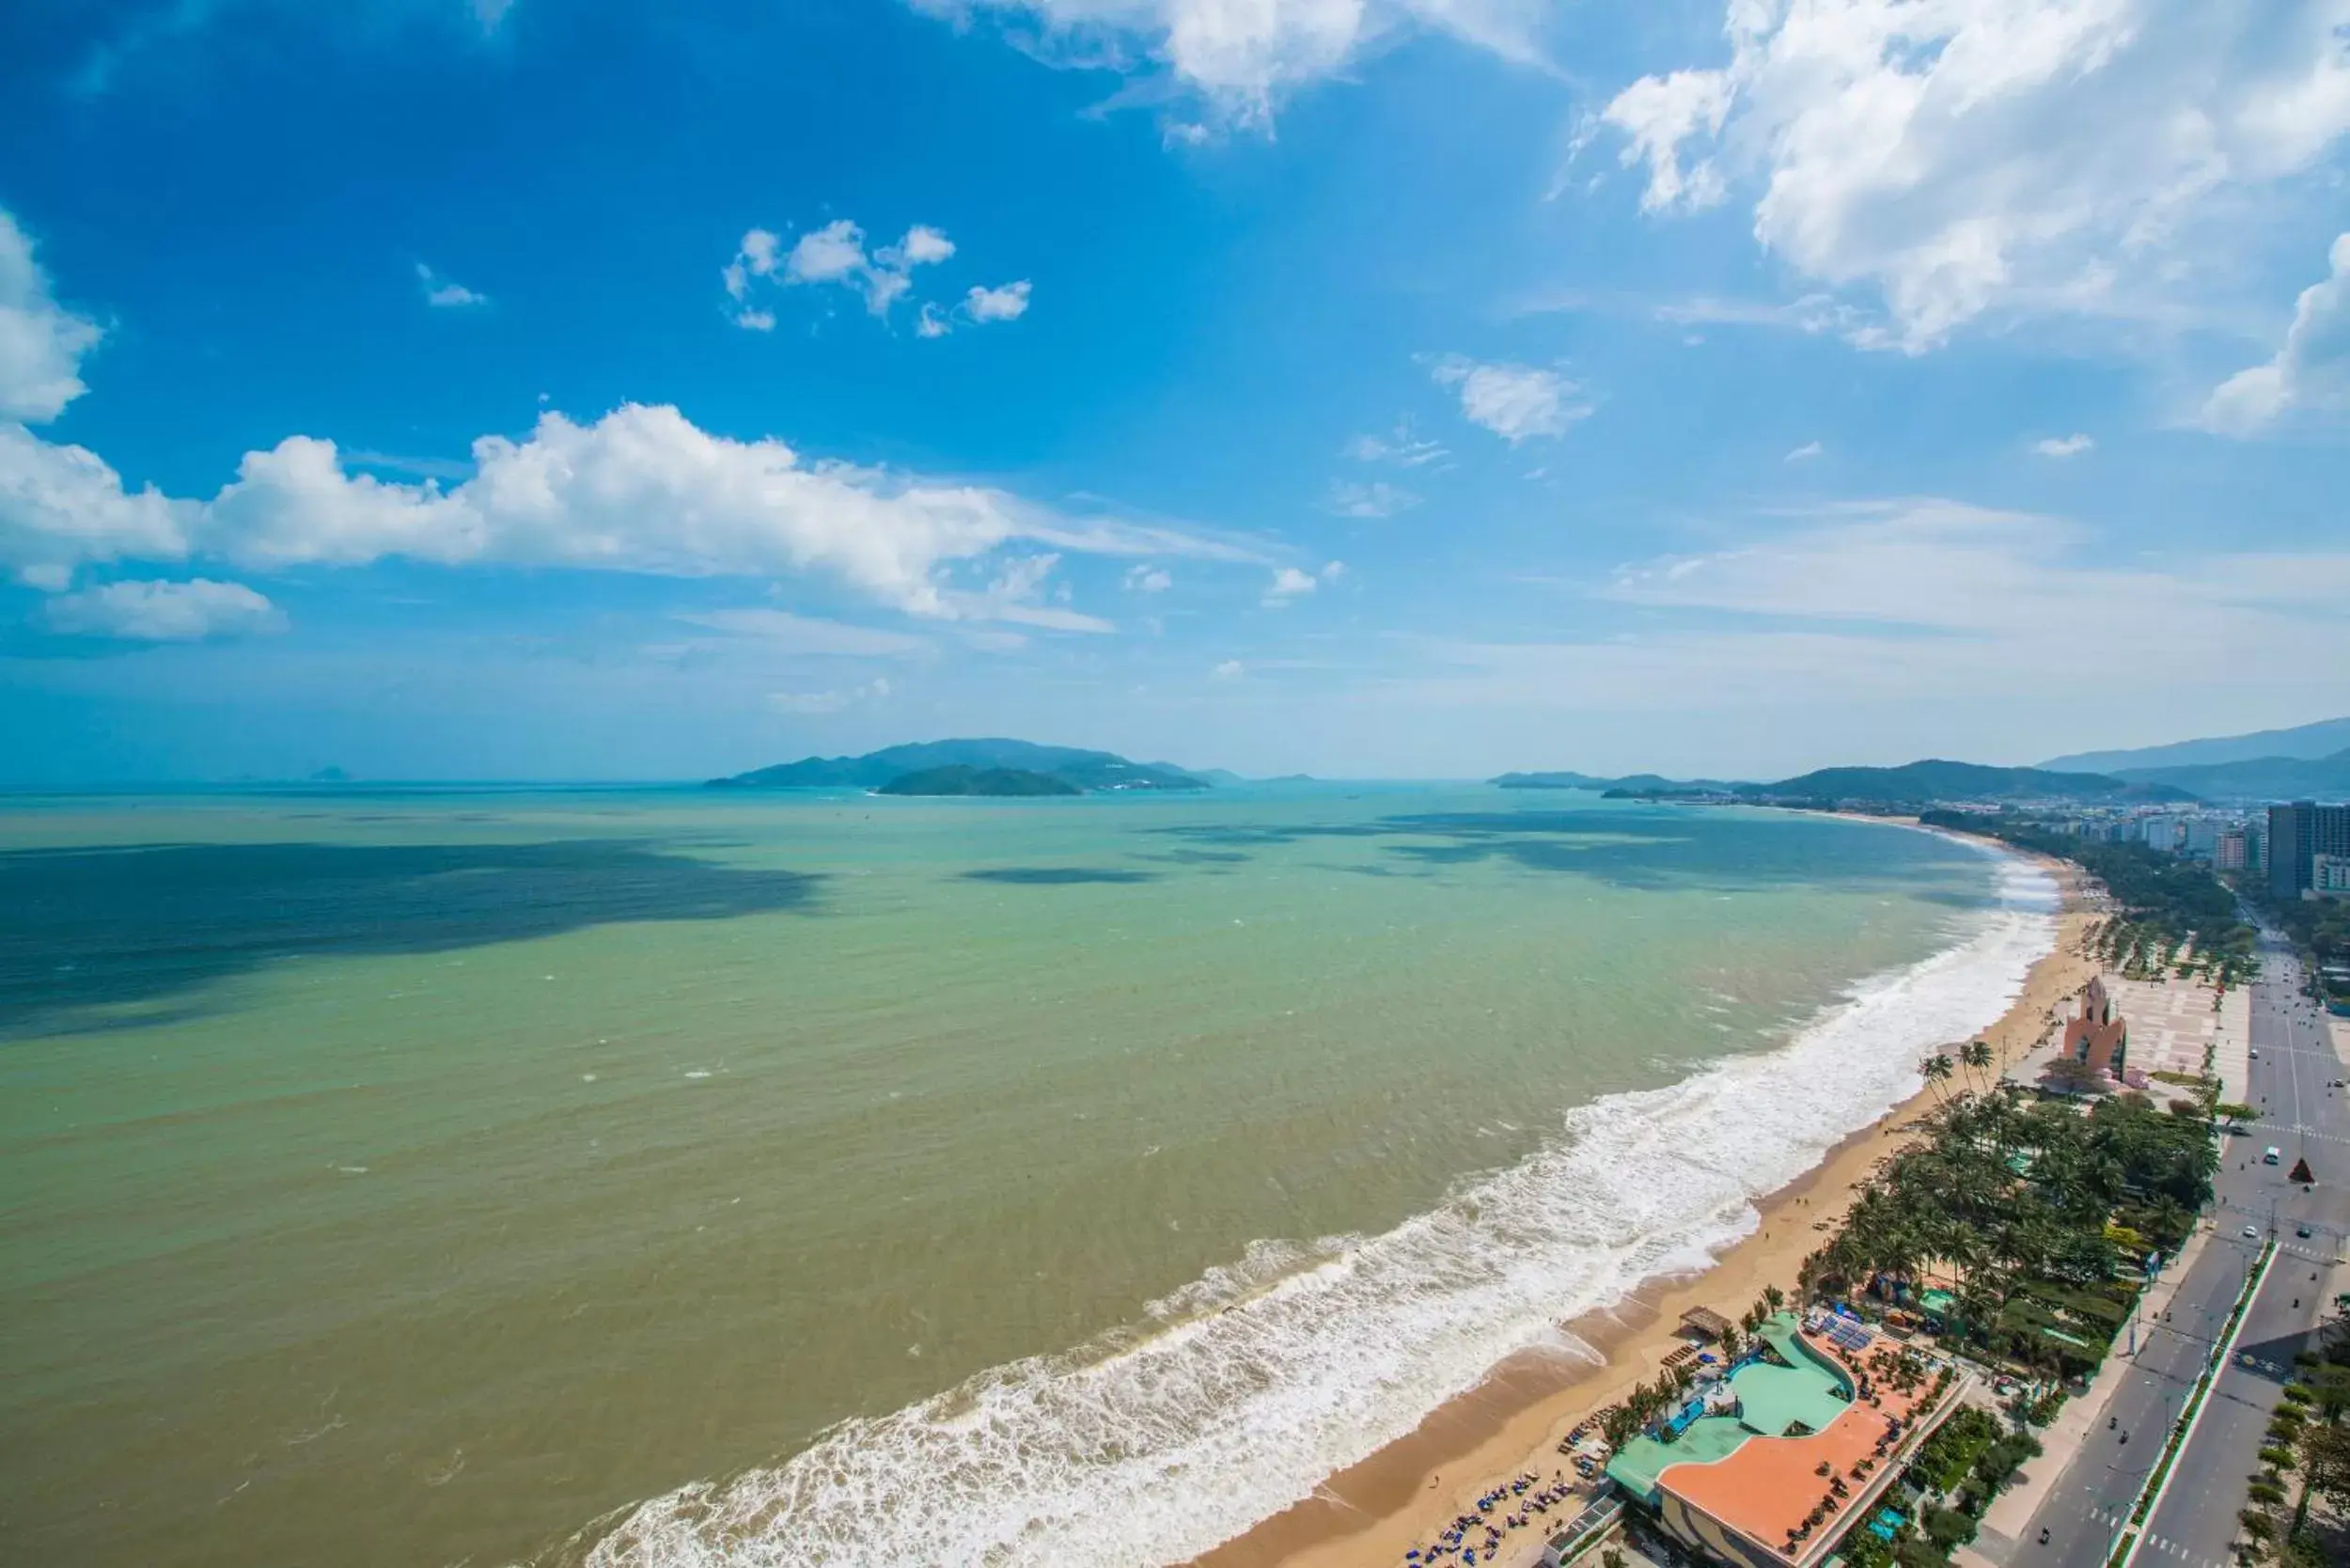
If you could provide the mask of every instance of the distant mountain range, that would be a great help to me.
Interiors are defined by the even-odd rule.
[[[1836,767],[1768,783],[1667,779],[1651,774],[1606,778],[1573,773],[1523,773],[1502,775],[1492,782],[1508,789],[1591,789],[1615,796],[1726,796],[1761,801],[1858,801],[1888,805],[1956,800],[2064,800],[2084,803],[2154,803],[2192,801],[2195,793],[2164,781],[2126,779],[2104,775],[1989,766],[1930,759],[1898,767]]]
[[[1010,739],[948,739],[900,745],[855,757],[811,758],[707,781],[710,789],[751,791],[822,788],[883,789],[907,777],[947,769],[1002,770],[1044,776],[1077,792],[1193,791],[1212,788],[1210,779],[1166,762],[1136,762],[1109,752],[1044,745]],[[1006,790],[957,791],[951,792],[1028,792]]]
[[[2296,798],[2342,798],[2350,795],[2350,747],[2330,756],[2312,760],[2282,756],[2196,765],[2123,769],[2114,776],[2128,781],[2176,787],[2205,800],[2287,800]]]
[[[2089,752],[2055,758],[2038,765],[2048,770],[2101,773],[2118,776],[2184,768],[2278,759],[2310,760],[2333,758],[2350,746],[2350,716],[2296,727],[2226,737],[2191,740],[2138,749]]]

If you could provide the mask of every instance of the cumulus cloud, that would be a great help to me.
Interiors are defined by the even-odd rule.
[[[943,230],[925,224],[913,224],[896,243],[868,248],[865,229],[852,220],[838,219],[800,235],[787,249],[779,234],[758,227],[746,231],[721,276],[737,326],[766,333],[776,326],[774,310],[752,301],[761,280],[782,287],[830,285],[850,288],[861,295],[870,315],[885,317],[914,290],[916,269],[944,263],[958,255],[958,248]],[[951,310],[932,301],[920,304],[914,330],[923,339],[946,337],[957,322],[977,323],[1015,320],[1027,310],[1032,285],[1025,279],[995,288],[972,287]]]
[[[264,595],[240,584],[198,578],[188,581],[119,581],[52,599],[44,605],[44,616],[51,628],[63,634],[151,642],[185,642],[215,637],[274,633],[285,630],[285,618]]]
[[[417,262],[415,272],[427,304],[437,308],[462,308],[487,306],[490,302],[487,296],[437,274],[432,268],[422,262]]]
[[[1043,584],[1060,552],[1261,563],[1262,554],[1246,543],[1107,518],[1064,516],[989,487],[806,460],[780,440],[739,441],[700,431],[673,407],[625,406],[590,424],[547,412],[525,439],[487,435],[473,446],[474,473],[461,483],[400,482],[352,470],[332,442],[298,435],[244,457],[234,478],[208,502],[168,499],[151,488],[132,492],[97,455],[0,424],[0,563],[32,585],[56,591],[84,562],[212,556],[251,570],[363,565],[391,557],[452,566],[525,565],[681,576],[828,577],[869,601],[920,617],[1006,621],[1068,631],[1107,631],[1108,623],[1043,598]],[[1002,565],[1002,551],[1025,542],[1040,552]],[[967,580],[994,557],[998,570],[976,587]]]
[[[2044,438],[2033,443],[2033,450],[2040,455],[2053,459],[2064,459],[2084,453],[2093,447],[2095,442],[2084,433],[2075,433],[2067,436]]]
[[[1382,480],[1366,483],[1333,479],[1327,503],[1328,510],[1338,515],[1364,519],[1380,519],[1391,517],[1420,504],[1423,498],[1415,493]]]
[[[1294,598],[1314,592],[1320,585],[1316,576],[1296,568],[1280,567],[1276,570],[1261,602],[1267,607],[1282,607]]]
[[[1025,314],[1028,306],[1031,286],[1026,279],[995,288],[972,287],[965,295],[964,310],[975,323],[1015,320]]]
[[[1036,582],[1011,572],[980,592],[953,588],[948,572],[1020,541],[1104,555],[1180,554],[1230,560],[1254,558],[1246,547],[1110,520],[1064,518],[985,486],[928,480],[838,463],[808,463],[780,440],[737,441],[700,431],[673,407],[627,405],[588,425],[548,412],[525,440],[488,435],[474,444],[475,475],[458,486],[396,483],[347,471],[332,443],[299,435],[244,459],[237,478],[204,509],[203,539],[209,548],[252,567],[364,563],[389,556],[446,564],[531,564],[671,575],[829,575],[872,600],[918,616],[1010,619],[1092,631],[1102,623],[1028,602]]]
[[[1825,449],[1824,446],[1819,440],[1811,440],[1785,453],[1784,462],[1793,463],[1808,461],[1824,455]]]
[[[2337,408],[2350,401],[2350,233],[2342,233],[2329,247],[2329,275],[2299,293],[2294,317],[2282,344],[2271,359],[2235,373],[2212,391],[2201,413],[2204,426],[2218,432],[2238,437],[2254,434],[2294,408]]]
[[[1214,678],[1219,680],[1235,680],[1246,674],[1246,666],[1242,661],[1235,659],[1229,659],[1219,663],[1213,667],[1211,673]]]
[[[1808,279],[1872,291],[1887,316],[1847,334],[1860,345],[1923,352],[1989,310],[2134,312],[2219,251],[2199,259],[2185,243],[2214,206],[2263,193],[2312,167],[2350,127],[2350,49],[2341,0],[2214,4],[2207,0],[1974,0],[1963,5],[1894,0],[1727,0],[1729,62],[1645,77],[1621,91],[1600,116],[1648,176],[1641,205],[1652,212],[1700,208],[1751,190],[1756,240]]]
[[[1459,354],[1449,354],[1434,362],[1431,371],[1437,384],[1456,390],[1464,416],[1515,445],[1533,437],[1556,437],[1593,412],[1578,384],[1547,368],[1509,363],[1480,363]]]
[[[39,424],[55,418],[86,389],[79,375],[80,362],[103,335],[98,324],[61,306],[54,297],[48,278],[37,261],[31,241],[6,209],[0,209],[0,418]]]
[[[1128,569],[1122,579],[1123,585],[1128,590],[1147,594],[1155,594],[1167,591],[1172,585],[1171,575],[1163,569],[1148,563],[1139,563]]]
[[[46,442],[19,425],[0,421],[0,567],[28,585],[53,591],[66,588],[78,566],[119,559],[177,560],[189,553],[191,525],[199,518],[200,509],[168,499],[150,486],[130,491],[116,471],[86,447]]]
[[[1241,124],[1267,125],[1280,101],[1292,91],[1341,72],[1382,38],[1417,29],[1437,31],[1521,64],[1542,61],[1534,31],[1550,0],[911,0],[917,8],[961,19],[980,13],[1032,26],[1020,41],[1048,62],[1164,76],[1205,103],[1210,118]],[[1198,121],[1173,120],[1166,127],[1169,141],[1192,142],[1209,133]]]

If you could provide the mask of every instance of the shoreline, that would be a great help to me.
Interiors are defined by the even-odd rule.
[[[1940,1103],[1935,1090],[1926,1087],[1830,1148],[1811,1170],[1756,1200],[1758,1227],[1722,1250],[1701,1271],[1651,1278],[1616,1304],[1559,1325],[1565,1337],[1557,1352],[1523,1353],[1492,1369],[1475,1388],[1431,1411],[1410,1434],[1322,1481],[1311,1494],[1189,1561],[1193,1568],[1360,1568],[1367,1563],[1401,1563],[1407,1549],[1424,1545],[1480,1495],[1523,1472],[1547,1479],[1564,1466],[1555,1446],[1569,1430],[1655,1372],[1665,1354],[1677,1347],[1680,1313],[1702,1305],[1734,1317],[1769,1284],[1794,1294],[1796,1274],[1882,1161],[1915,1142],[1917,1120]],[[2054,945],[2028,970],[2020,992],[2002,1016],[1972,1037],[1990,1041],[2004,1065],[2043,1038],[2050,1011],[2068,1001],[2096,968],[2077,949],[2091,916],[2081,897],[2076,867],[2037,856],[2018,855],[2051,876],[2060,894]],[[1528,1529],[1512,1543],[1510,1560],[1530,1562],[1545,1532]]]

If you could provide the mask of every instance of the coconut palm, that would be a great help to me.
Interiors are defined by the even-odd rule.
[[[1989,1072],[1995,1056],[1987,1041],[1978,1039],[1965,1045],[1960,1054],[1965,1066],[1971,1071],[1983,1074],[1983,1083],[1986,1089],[1989,1082]]]
[[[1947,1104],[1947,1085],[1952,1074],[1953,1064],[1951,1058],[1945,1053],[1937,1053],[1925,1059],[1921,1069],[1926,1082],[1936,1090],[1938,1101]]]

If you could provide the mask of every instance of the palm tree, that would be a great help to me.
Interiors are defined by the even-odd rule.
[[[1986,1087],[1989,1081],[1988,1071],[1993,1063],[1993,1051],[1987,1041],[1978,1039],[1964,1045],[1960,1058],[1970,1072],[1981,1072],[1984,1074],[1984,1083]]]
[[[1944,1087],[1952,1074],[1952,1060],[1946,1053],[1937,1053],[1924,1060],[1921,1070],[1926,1082],[1935,1088],[1939,1101],[1947,1105],[1947,1090]]]

